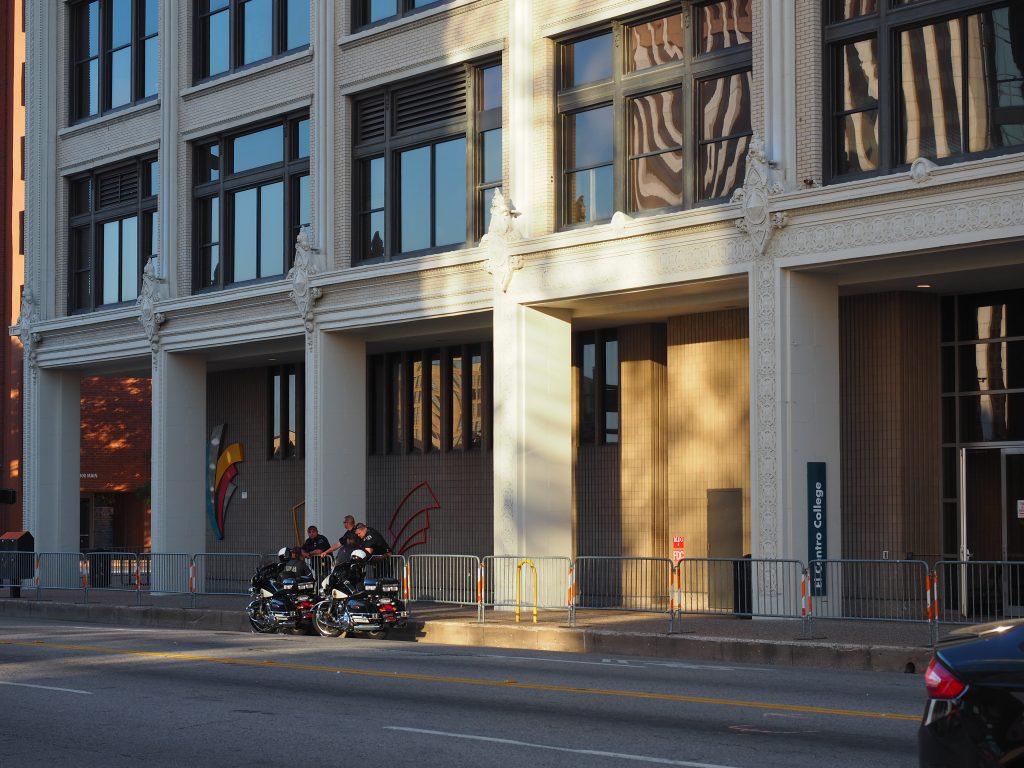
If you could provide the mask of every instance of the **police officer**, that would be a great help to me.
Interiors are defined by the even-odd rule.
[[[316,526],[312,525],[307,529],[308,537],[302,546],[304,556],[308,557],[320,555],[331,547],[328,539],[319,532]]]
[[[322,552],[321,556],[325,557],[334,553],[335,551],[342,550],[338,556],[338,562],[344,562],[348,561],[353,551],[357,549],[364,549],[355,531],[356,524],[353,516],[348,515],[343,519],[344,530],[337,544],[330,547]]]
[[[360,546],[371,556],[386,556],[392,552],[385,538],[376,530],[367,526],[363,523],[360,523],[355,526],[355,532],[360,540]]]

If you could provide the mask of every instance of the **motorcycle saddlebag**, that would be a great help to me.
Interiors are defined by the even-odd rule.
[[[375,579],[364,579],[364,589],[368,592],[376,593],[384,596],[397,597],[400,591],[400,583],[397,579],[387,578],[379,578]]]

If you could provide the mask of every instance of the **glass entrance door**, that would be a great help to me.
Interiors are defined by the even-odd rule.
[[[1024,616],[1024,542],[1024,447],[1004,448],[1002,454],[1003,520],[1004,528],[1003,533],[1004,545],[1003,560],[1013,563],[1003,566],[1003,588],[1005,615],[1012,616]]]
[[[960,505],[959,560],[974,563],[957,568],[955,588],[962,615],[966,617],[977,615],[994,618],[998,616],[1024,616],[1024,446],[1015,444],[1008,447],[965,448],[960,450]],[[1002,564],[1006,561],[1017,562],[1021,565]]]

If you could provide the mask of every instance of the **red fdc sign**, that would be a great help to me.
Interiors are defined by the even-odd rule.
[[[685,540],[683,536],[676,536],[672,538],[672,558],[674,563],[678,563],[685,558]]]

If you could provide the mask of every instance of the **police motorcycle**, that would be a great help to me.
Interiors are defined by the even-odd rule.
[[[348,561],[340,563],[323,580],[321,586],[321,600],[314,608],[314,627],[321,636],[330,637],[366,635],[371,638],[382,639],[393,629],[405,627],[408,621],[408,610],[400,598],[400,582],[395,578],[365,578],[365,569],[368,559],[366,551],[354,550]]]
[[[317,594],[316,578],[300,558],[293,558],[290,549],[286,547],[279,550],[277,561],[261,566],[251,578],[250,595],[254,598],[245,609],[253,630],[258,633],[273,633],[284,630],[296,633],[306,633],[311,629]],[[298,564],[290,567],[296,559]]]

